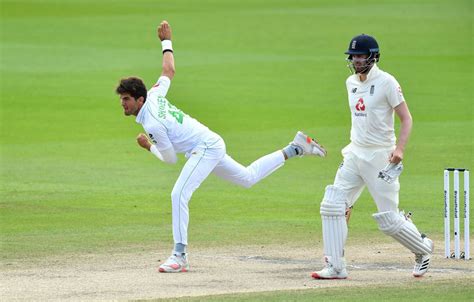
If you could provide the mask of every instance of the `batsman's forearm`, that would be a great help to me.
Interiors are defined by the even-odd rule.
[[[397,142],[397,148],[404,150],[407,143],[410,135],[411,133],[413,123],[411,117],[401,121],[401,124],[399,136]]]

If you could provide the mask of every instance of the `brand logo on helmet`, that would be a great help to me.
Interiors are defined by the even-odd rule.
[[[358,101],[358,102],[355,107],[357,111],[365,111],[365,106],[363,98],[360,98]]]
[[[353,40],[352,43],[351,48],[353,49],[357,48],[356,47],[357,40]]]

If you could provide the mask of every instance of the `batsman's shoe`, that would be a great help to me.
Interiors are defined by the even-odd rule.
[[[342,264],[343,262],[342,268],[338,269],[335,268],[330,262],[328,258],[329,257],[325,257],[325,266],[322,270],[315,272],[312,273],[312,278],[317,279],[346,279],[348,276],[347,272],[345,268],[345,262],[343,258],[342,260]]]
[[[294,139],[290,144],[293,144],[300,147],[303,151],[303,154],[302,154],[298,156],[311,155],[316,156],[325,157],[327,153],[323,146],[319,144],[316,140],[308,136],[302,132],[298,131]]]
[[[423,239],[427,245],[431,247],[431,253],[429,254],[415,254],[415,265],[413,271],[413,276],[416,277],[421,277],[428,271],[431,259],[432,254],[434,249],[434,245],[432,240],[426,237]]]
[[[166,273],[174,273],[185,272],[189,271],[189,265],[186,254],[179,255],[173,254],[168,258],[166,262],[159,266],[159,272]]]

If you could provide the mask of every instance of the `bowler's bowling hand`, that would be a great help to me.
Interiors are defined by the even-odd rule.
[[[171,28],[167,21],[163,20],[165,21],[162,21],[158,28],[158,36],[161,41],[166,40],[171,40]]]

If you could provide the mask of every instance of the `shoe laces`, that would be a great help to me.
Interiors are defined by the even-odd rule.
[[[325,268],[329,269],[333,268],[333,264],[329,262],[329,260],[325,257],[323,262],[325,267]]]
[[[170,256],[166,262],[166,264],[175,263],[176,263],[180,264],[185,261],[185,258],[183,256],[175,255],[174,254]]]

